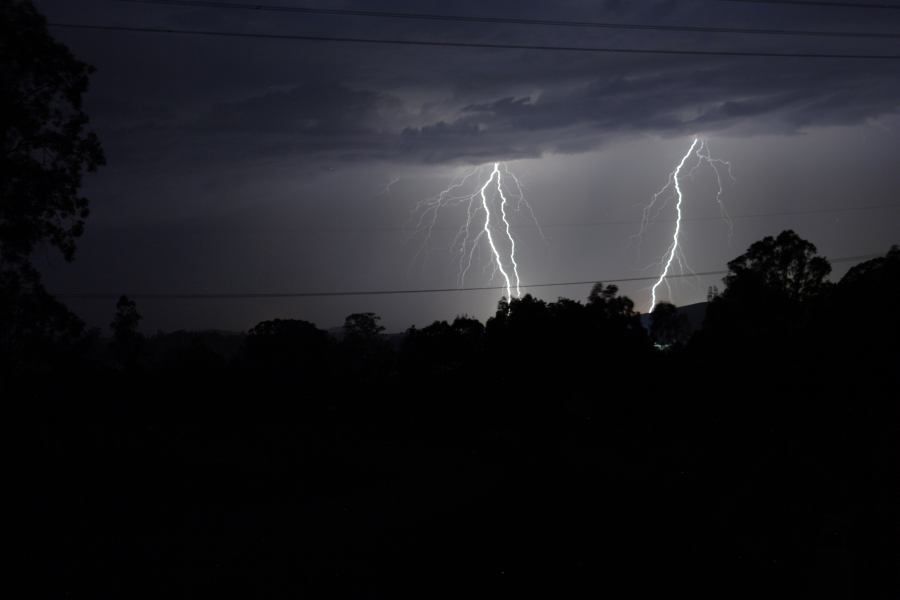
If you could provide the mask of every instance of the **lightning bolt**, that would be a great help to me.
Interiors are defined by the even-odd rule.
[[[515,266],[514,251],[514,242],[509,231],[509,224],[506,218],[505,207],[507,201],[503,193],[499,170],[499,163],[495,163],[489,178],[481,188],[480,193],[482,204],[485,214],[485,218],[483,231],[486,235],[489,245],[493,253],[496,264],[506,283],[507,298],[512,298],[510,277],[504,269],[501,257],[493,238],[491,231],[491,215],[486,194],[486,190],[493,180],[496,174],[498,192],[502,200],[500,206],[503,221],[506,223],[506,228],[507,234],[512,242],[511,261]],[[516,274],[516,286],[518,291],[518,278]]]
[[[516,210],[521,211],[523,205],[527,210],[530,217],[543,241],[546,243],[547,239],[539,222],[530,204],[527,200],[524,193],[524,189],[519,179],[509,168],[504,162],[504,172],[514,181],[517,191],[515,195],[517,197]]]
[[[386,185],[375,197],[385,196],[389,194],[393,186],[400,181],[400,177],[392,177]]]
[[[716,201],[719,207],[721,215],[729,230],[729,246],[733,239],[734,229],[733,222],[726,208],[722,198],[724,192],[722,172],[719,169],[724,169],[731,181],[735,181],[732,171],[732,166],[730,162],[720,159],[711,157],[708,141],[701,139],[701,146],[698,150],[697,156],[701,159],[697,164],[692,171],[695,170],[704,162],[712,168],[715,174],[718,188],[716,195]]]
[[[734,182],[731,162],[716,158],[711,155],[708,142],[703,138],[695,137],[691,145],[674,170],[669,173],[666,184],[653,195],[649,204],[644,207],[640,229],[636,235],[640,243],[646,231],[647,226],[668,204],[674,197],[676,214],[675,227],[672,239],[660,263],[663,271],[651,288],[651,299],[648,311],[652,313],[657,301],[657,289],[664,283],[671,297],[671,289],[667,278],[674,262],[677,262],[682,272],[686,271],[693,272],[687,263],[681,248],[680,239],[683,211],[684,196],[681,186],[681,180],[685,168],[692,156],[697,160],[686,173],[691,178],[702,165],[708,165],[714,172],[717,185],[716,200],[721,215],[729,230],[729,244],[733,236],[733,223],[723,202],[724,186],[724,173]]]
[[[490,263],[494,269],[494,276],[499,273],[503,280],[507,298],[521,297],[519,266],[516,253],[517,245],[510,219],[510,210],[520,211],[525,208],[543,238],[543,233],[532,208],[525,197],[522,184],[506,163],[495,162],[488,165],[482,165],[469,170],[436,195],[419,202],[413,209],[413,214],[418,216],[415,221],[415,230],[422,238],[422,242],[413,260],[417,260],[427,249],[440,214],[445,209],[457,206],[465,206],[465,218],[451,244],[451,250],[459,254],[457,280],[462,287],[475,259],[476,254],[484,240],[490,252]],[[507,185],[507,179],[513,183],[512,190]],[[472,186],[476,180],[481,183]]]
[[[695,138],[692,143],[688,152],[684,155],[676,168],[670,173],[668,182],[664,188],[654,196],[653,202],[656,202],[658,196],[666,190],[669,186],[673,186],[677,197],[676,208],[676,215],[675,229],[672,242],[669,247],[666,254],[668,256],[664,260],[664,267],[660,276],[651,289],[651,300],[649,313],[652,312],[656,305],[656,289],[664,282],[676,254],[680,253],[679,244],[679,237],[681,226],[683,196],[678,178],[680,173],[689,157],[694,153],[700,138]]]
[[[469,180],[477,174],[480,168],[476,167],[455,180],[446,188],[440,191],[437,195],[418,202],[411,213],[411,219],[418,215],[414,228],[416,233],[422,233],[423,239],[413,259],[413,264],[417,261],[420,255],[428,249],[434,227],[443,208],[463,203],[467,204],[467,218],[465,223],[460,229],[452,245],[455,246],[459,240],[462,233],[465,232],[464,245],[469,238],[469,228],[474,216],[473,212],[474,194],[459,194],[458,191],[463,188]]]

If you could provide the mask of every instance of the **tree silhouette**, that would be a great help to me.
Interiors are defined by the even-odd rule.
[[[76,239],[82,234],[88,211],[88,200],[78,194],[83,173],[93,171],[105,162],[98,138],[86,129],[88,118],[82,109],[82,96],[86,90],[92,67],[74,58],[67,48],[49,35],[45,21],[29,0],[14,0],[0,3],[0,90],[0,134],[3,146],[0,155],[0,261],[5,267],[26,265],[37,243],[45,242],[59,249],[67,261],[73,259]]]
[[[345,339],[353,343],[362,342],[368,342],[378,338],[379,335],[384,331],[384,327],[378,324],[380,317],[370,312],[365,313],[355,313],[346,317],[343,329]]]
[[[604,286],[602,283],[596,283],[589,294],[588,299],[588,305],[595,314],[602,314],[604,317],[612,319],[630,319],[635,316],[634,309],[634,303],[630,298],[618,295],[618,287],[612,284]]]
[[[143,349],[144,338],[137,328],[142,318],[134,301],[123,295],[118,300],[116,306],[116,312],[110,326],[113,333],[112,348],[117,361],[123,366],[129,368],[136,366],[140,354]]]
[[[605,285],[597,282],[590,292],[586,306],[590,325],[597,339],[602,345],[599,349],[604,356],[609,357],[616,355],[623,356],[629,353],[639,356],[650,349],[649,337],[641,324],[639,315],[634,310],[634,302],[626,296],[618,296],[618,287],[614,285]]]
[[[482,355],[485,328],[478,320],[466,317],[457,317],[451,324],[444,321],[436,321],[423,329],[410,328],[406,333],[402,350],[403,369],[410,375],[416,377],[427,377],[457,374],[467,370],[467,376],[477,375],[480,370],[479,361]]]
[[[37,272],[32,269],[0,269],[0,372],[43,371],[53,368],[66,355],[77,349],[84,332],[84,323],[48,293],[40,284]]]
[[[280,372],[293,376],[305,374],[319,376],[324,374],[330,352],[331,345],[328,334],[307,321],[288,319],[276,319],[261,322],[250,330],[244,343],[242,361],[245,366],[272,372]]]
[[[105,161],[97,136],[85,130],[88,120],[80,105],[92,68],[74,58],[65,46],[51,38],[44,19],[29,0],[13,0],[0,2],[0,171],[0,356],[9,356],[4,365],[15,369],[46,368],[57,352],[80,343],[84,328],[82,322],[43,288],[38,271],[31,265],[30,258],[37,245],[43,243],[59,249],[67,261],[73,259],[76,238],[82,234],[89,202],[78,193],[83,173],[94,170]]]
[[[755,285],[783,295],[794,302],[806,300],[821,292],[825,284],[825,278],[831,271],[830,265],[826,259],[816,256],[816,246],[801,238],[791,230],[785,230],[775,238],[768,236],[752,244],[747,252],[728,263],[729,274],[724,278],[724,282],[732,291],[739,286]]]
[[[830,342],[840,344],[858,357],[865,356],[897,354],[896,344],[900,334],[900,312],[897,308],[900,304],[900,247],[894,245],[886,255],[859,264],[849,269],[834,289],[816,324],[818,336],[835,338]]]
[[[686,315],[680,312],[676,306],[668,302],[658,302],[650,316],[650,334],[654,342],[660,347],[667,348],[684,342],[689,330],[689,324]]]
[[[551,346],[552,318],[545,301],[534,298],[530,293],[520,298],[514,298],[508,301],[504,298],[499,301],[495,315],[487,320],[486,331],[488,346],[487,350],[502,377],[506,377],[519,368],[534,368],[544,363],[543,351]]]
[[[857,294],[862,295],[869,291],[871,297],[880,298],[884,301],[889,302],[896,300],[900,282],[900,246],[893,245],[884,257],[878,257],[851,267],[840,281],[839,285],[845,288],[859,288],[866,287],[870,290],[853,290]],[[889,294],[886,298],[885,293]]]
[[[523,297],[499,301],[496,313],[486,323],[487,350],[493,364],[503,365],[503,373],[533,368],[551,372],[578,373],[589,364],[593,369],[598,365],[610,366],[631,353],[640,356],[651,349],[648,338],[630,299],[619,295],[617,286],[597,283],[592,290],[586,305],[565,298],[549,303],[527,294]]]
[[[379,324],[380,317],[373,312],[351,314],[346,317],[343,329],[343,336],[339,345],[342,367],[347,370],[345,374],[360,382],[384,378],[389,370],[392,357],[391,349],[382,335],[384,327]]]
[[[729,274],[724,278],[726,289],[709,303],[704,324],[704,337],[717,336],[720,344],[755,346],[765,344],[778,346],[776,340],[796,337],[808,325],[816,303],[823,299],[831,285],[825,280],[831,268],[827,260],[816,255],[816,247],[789,229],[774,238],[769,236],[752,244],[745,253],[728,263]]]

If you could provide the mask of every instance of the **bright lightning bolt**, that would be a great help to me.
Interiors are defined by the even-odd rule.
[[[511,285],[509,276],[503,267],[502,259],[492,236],[490,220],[491,218],[490,211],[486,195],[486,190],[493,180],[495,175],[497,176],[497,188],[502,200],[500,205],[503,218],[507,225],[507,232],[509,236],[509,225],[506,221],[505,210],[506,199],[503,194],[499,171],[499,163],[495,163],[489,178],[481,188],[480,193],[482,201],[482,206],[485,212],[484,231],[487,237],[488,243],[493,253],[496,265],[504,279],[506,283],[507,298],[512,298]],[[514,241],[513,243],[511,257],[514,253]],[[514,258],[512,258],[513,265],[515,263]],[[518,290],[518,279],[516,284]]]
[[[651,289],[651,297],[650,312],[652,312],[656,304],[656,291],[659,286],[665,279],[676,255],[679,251],[679,237],[681,226],[683,196],[678,177],[688,158],[694,151],[700,139],[695,138],[689,150],[682,158],[675,170],[670,174],[668,186],[673,184],[677,198],[676,207],[676,224],[672,242],[667,252],[668,257],[665,261],[663,270],[659,278]],[[654,197],[654,203],[659,194]]]
[[[636,237],[641,241],[651,217],[651,213],[662,197],[664,201],[655,213],[654,218],[665,207],[670,199],[674,197],[676,201],[675,206],[676,213],[675,228],[671,242],[667,249],[661,262],[662,272],[651,289],[651,299],[648,311],[652,313],[657,303],[657,290],[664,282],[671,297],[671,291],[667,277],[673,263],[677,261],[681,271],[691,271],[682,252],[679,238],[681,231],[684,198],[680,178],[690,158],[695,155],[697,162],[688,170],[687,176],[692,176],[702,164],[709,165],[715,174],[717,185],[716,201],[723,219],[729,228],[729,243],[733,234],[733,225],[722,199],[724,191],[723,180],[723,170],[733,182],[732,163],[711,156],[708,141],[698,137],[693,139],[691,146],[673,171],[669,173],[666,184],[652,196],[651,201],[644,209],[640,229]]]
[[[531,207],[525,197],[521,183],[505,163],[495,162],[490,164],[477,167],[468,171],[436,195],[418,203],[412,212],[417,217],[415,227],[423,240],[414,260],[427,249],[441,210],[451,207],[465,206],[465,218],[451,244],[453,251],[459,253],[458,282],[463,285],[475,259],[475,255],[483,240],[487,243],[495,276],[498,272],[503,280],[507,298],[521,297],[519,266],[516,253],[517,244],[510,218],[510,208],[518,212],[524,206],[543,237],[543,233]],[[505,188],[507,180],[512,180],[513,189]],[[480,180],[480,184],[472,185],[475,180]]]

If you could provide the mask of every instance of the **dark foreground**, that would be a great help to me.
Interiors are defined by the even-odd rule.
[[[103,352],[96,341],[11,378],[27,443],[18,457],[29,473],[26,491],[37,512],[29,522],[32,558],[41,571],[38,596],[82,598],[333,597],[516,597],[531,592],[551,597],[882,598],[897,598],[898,530],[898,304],[875,320],[869,314],[871,292],[897,295],[897,250],[830,286],[794,297],[786,287],[751,277],[735,261],[727,289],[711,303],[703,330],[682,340],[676,316],[645,333],[626,298],[598,285],[586,304],[564,301],[548,304],[529,298],[502,305],[486,326],[466,318],[409,332],[391,346],[371,315],[354,315],[340,342],[300,321],[271,321],[256,326],[228,356],[214,335],[184,334],[143,339],[128,327],[129,304],[121,304],[116,338]],[[651,338],[672,344],[667,351],[654,349]]]

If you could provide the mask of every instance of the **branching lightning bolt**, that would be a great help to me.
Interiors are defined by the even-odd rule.
[[[688,158],[694,152],[699,140],[695,138],[689,150],[682,158],[675,170],[670,174],[668,186],[673,185],[677,196],[676,209],[676,222],[673,240],[668,249],[663,270],[659,278],[651,289],[651,296],[650,313],[656,305],[656,291],[659,286],[665,279],[676,255],[679,251],[679,237],[681,225],[683,195],[680,187],[680,183],[678,177]],[[654,197],[654,203],[659,194]]]
[[[729,245],[733,239],[734,229],[733,223],[722,199],[724,190],[723,185],[723,178],[720,169],[724,168],[732,182],[736,181],[732,172],[732,167],[731,162],[716,158],[713,158],[710,154],[709,145],[706,140],[701,140],[701,146],[698,150],[698,156],[701,159],[694,168],[695,171],[704,161],[714,170],[718,187],[716,197],[716,201],[719,207],[723,219],[728,226],[729,234]]]
[[[502,200],[500,206],[503,219],[507,225],[507,233],[509,236],[509,225],[506,220],[505,209],[506,199],[503,195],[499,172],[499,163],[494,163],[494,167],[489,178],[480,189],[480,196],[482,200],[482,206],[485,212],[485,218],[483,231],[486,235],[489,245],[493,253],[496,265],[504,279],[506,284],[507,298],[512,298],[510,277],[504,269],[501,257],[493,238],[491,231],[491,215],[486,194],[486,190],[493,180],[496,174],[497,180],[497,188]],[[512,263],[515,264],[514,256],[514,243],[513,241],[511,256]],[[518,278],[516,284],[518,290]]]
[[[547,241],[542,228],[530,204],[525,197],[523,186],[518,178],[508,167],[504,162],[503,166],[505,174],[509,175],[515,184],[517,190],[515,196],[517,197],[516,210],[520,211],[523,205],[527,210],[530,217],[542,239],[546,243]]]
[[[650,203],[644,207],[640,229],[636,237],[641,240],[651,219],[651,213],[661,198],[665,201],[658,207],[654,217],[664,208],[672,197],[676,199],[675,207],[676,213],[675,228],[671,242],[667,249],[661,262],[662,272],[651,288],[651,299],[648,311],[652,313],[657,303],[657,290],[664,282],[671,297],[671,289],[667,278],[673,263],[677,261],[682,272],[687,271],[692,272],[685,259],[680,243],[684,196],[681,187],[682,172],[692,155],[696,157],[697,161],[686,174],[691,177],[701,165],[708,164],[715,173],[717,185],[716,201],[721,214],[729,229],[729,243],[733,235],[733,225],[722,198],[724,192],[722,171],[724,170],[732,181],[734,180],[731,163],[711,156],[708,142],[704,139],[696,137],[688,150],[673,171],[669,173],[666,184],[652,196]]]
[[[517,246],[508,209],[513,208],[517,212],[525,207],[543,238],[543,233],[532,208],[525,197],[521,183],[505,163],[495,162],[488,165],[483,165],[469,170],[436,195],[419,202],[412,212],[418,216],[415,222],[415,229],[423,239],[414,261],[427,249],[441,210],[455,206],[465,206],[465,218],[451,244],[451,249],[459,254],[458,283],[463,285],[475,259],[475,255],[483,240],[487,242],[494,272],[500,274],[504,282],[507,298],[521,297],[519,266],[516,253]],[[508,190],[505,186],[507,178],[513,182],[514,190]],[[481,183],[472,187],[472,182],[479,178]]]

